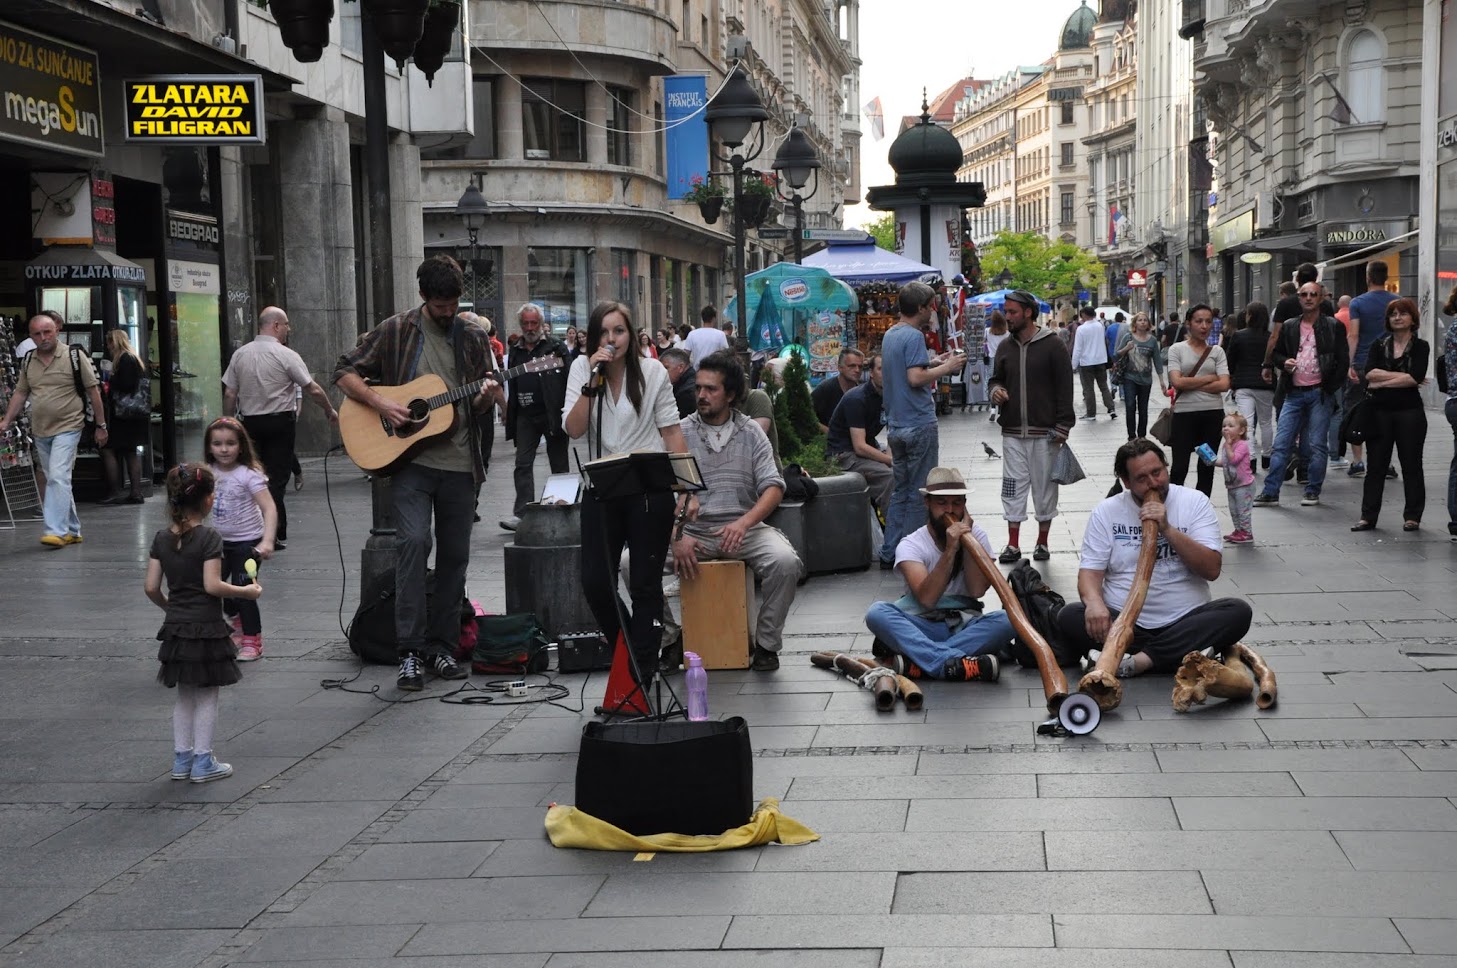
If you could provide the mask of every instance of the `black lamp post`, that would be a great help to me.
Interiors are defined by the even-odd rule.
[[[732,168],[734,207],[735,283],[740,316],[746,316],[747,299],[745,289],[745,231],[742,194],[744,166],[758,156],[763,147],[763,123],[770,117],[741,65],[735,67],[721,90],[705,107],[704,115],[712,136],[731,152],[726,160]],[[757,124],[760,144],[751,155],[745,156],[740,150]],[[747,328],[747,319],[738,321],[741,328]]]
[[[1009,269],[1005,269],[997,275],[993,281],[997,285],[998,289],[1004,289],[1009,287],[1013,280],[1013,276]]]
[[[795,231],[794,239],[795,263],[803,264],[803,201],[813,196],[817,190],[817,173],[822,164],[808,136],[797,125],[791,128],[775,157],[771,167],[792,190],[792,197],[786,197],[778,184],[775,189],[783,200],[793,202]],[[800,194],[813,175],[815,185],[807,192]]]
[[[468,234],[470,246],[469,273],[470,274],[472,310],[478,311],[475,302],[477,287],[478,233],[484,225],[490,209],[477,184],[478,174],[472,174],[470,182],[457,203],[454,214],[461,220]]]

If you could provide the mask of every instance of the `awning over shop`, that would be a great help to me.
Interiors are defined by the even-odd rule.
[[[1237,253],[1261,251],[1276,252],[1299,251],[1314,251],[1315,247],[1314,237],[1309,233],[1293,233],[1288,234],[1251,239],[1229,247],[1224,252]]]
[[[832,244],[825,249],[805,257],[803,264],[825,270],[837,278],[849,283],[884,282],[904,282],[935,279],[941,275],[940,270],[881,248],[872,243],[841,245]]]

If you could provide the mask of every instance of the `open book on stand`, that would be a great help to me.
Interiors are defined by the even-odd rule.
[[[701,491],[705,488],[696,459],[691,453],[670,454],[651,450],[607,455],[585,463],[581,466],[599,500],[664,491]]]

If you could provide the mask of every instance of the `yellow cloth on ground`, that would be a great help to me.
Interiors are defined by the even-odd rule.
[[[820,840],[819,835],[803,824],[780,813],[778,799],[770,797],[763,800],[746,825],[713,835],[690,835],[671,833],[637,836],[570,806],[552,805],[548,810],[545,822],[546,832],[553,845],[559,848],[571,848],[642,852],[702,852],[734,849],[776,842],[785,845],[800,845]]]

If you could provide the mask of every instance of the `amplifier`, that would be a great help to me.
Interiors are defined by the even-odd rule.
[[[598,630],[583,630],[572,632],[563,632],[558,635],[557,663],[558,673],[590,672],[610,669],[613,658],[613,649]]]

